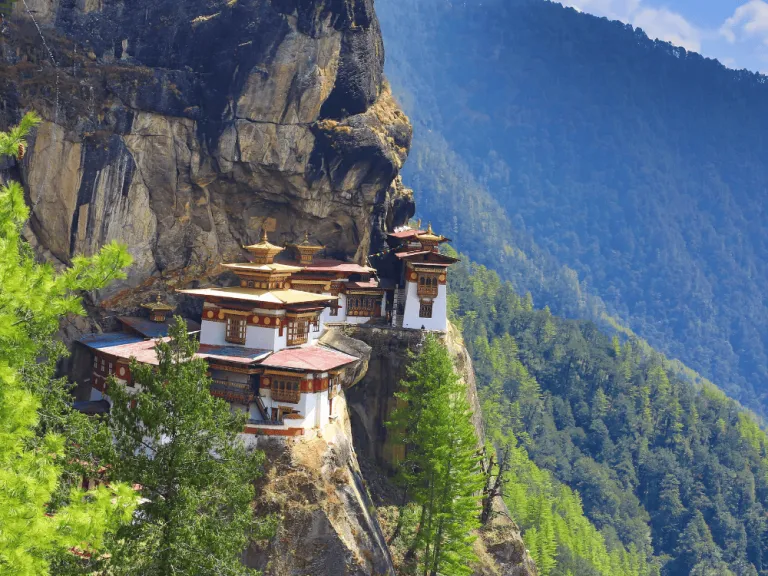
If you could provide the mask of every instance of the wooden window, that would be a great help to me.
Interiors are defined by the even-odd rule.
[[[225,340],[228,342],[240,344],[245,344],[246,338],[246,329],[247,325],[246,318],[244,317],[233,315],[228,315],[226,319],[226,331]]]
[[[330,304],[330,316],[338,316],[340,307],[338,301],[336,301]]]
[[[281,376],[273,376],[271,383],[271,396],[274,401],[281,401],[293,403],[295,404],[299,402],[300,396],[300,380]]]
[[[287,343],[289,346],[296,345],[300,345],[305,343],[308,341],[309,323],[307,318],[298,318],[289,324],[288,327]]]
[[[433,275],[420,274],[417,290],[417,296],[437,297],[438,289],[438,277]]]
[[[431,301],[420,301],[419,317],[424,318],[432,318],[433,302]]]
[[[369,317],[374,315],[374,310],[379,297],[374,296],[350,296],[348,299],[348,316],[358,316]]]

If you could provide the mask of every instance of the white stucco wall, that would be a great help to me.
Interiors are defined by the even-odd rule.
[[[432,318],[423,318],[419,317],[420,302],[417,292],[417,283],[408,281],[406,284],[406,298],[403,322],[403,328],[410,328],[443,331],[447,331],[447,285],[438,285],[438,295],[433,301]]]
[[[317,397],[316,420],[315,425],[321,428],[328,424],[330,416],[330,410],[328,394],[328,389],[313,395]]]
[[[284,425],[290,428],[298,428],[311,429],[317,427],[324,427],[329,421],[329,410],[328,393],[327,389],[317,393],[302,393],[298,404],[282,401],[277,402],[272,400],[270,389],[261,389],[261,395],[264,406],[270,410],[279,406],[286,406],[296,409],[301,415],[303,419],[284,419]],[[254,404],[251,409],[251,414],[253,418],[258,418],[258,410]]]
[[[328,323],[326,322],[337,323],[346,322],[346,312],[347,308],[346,301],[346,295],[340,293],[338,296],[339,311],[337,316],[331,316],[330,307],[325,308],[322,312],[320,318],[322,323]],[[331,296],[330,292],[324,292],[325,295]]]
[[[246,341],[243,347],[258,349],[277,351],[287,347],[287,327],[283,329],[283,334],[281,337],[278,328],[272,328],[249,325],[246,329]],[[231,343],[226,341],[226,323],[203,320],[201,324],[200,344],[223,346],[236,346],[239,344]]]
[[[226,323],[222,322],[214,322],[203,319],[201,322],[200,343],[207,345],[225,345],[230,344],[225,341],[226,330]]]
[[[372,317],[360,316],[351,316],[347,318],[343,321],[349,324],[360,324],[368,322],[371,318]]]
[[[286,336],[287,328],[283,328],[283,335],[281,338],[279,328],[272,328],[249,325],[246,329],[246,340],[245,347],[257,349],[276,351],[286,347]]]

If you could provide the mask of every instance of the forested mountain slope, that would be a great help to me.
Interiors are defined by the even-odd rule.
[[[404,173],[406,183],[419,189],[422,214],[452,233],[457,247],[527,290],[559,314],[603,319],[614,315],[657,348],[708,376],[734,397],[765,415],[768,389],[768,311],[762,292],[768,283],[768,239],[762,226],[766,216],[768,88],[762,75],[728,70],[717,62],[648,38],[642,31],[539,0],[467,0],[380,0],[377,5],[387,46],[388,75],[415,128],[413,152]]]
[[[608,574],[716,575],[758,576],[768,568],[768,438],[749,415],[713,386],[696,387],[677,378],[662,355],[643,353],[632,340],[622,344],[599,330],[595,323],[558,318],[547,309],[534,310],[530,297],[521,297],[494,272],[464,259],[450,273],[450,307],[474,361],[487,435],[499,446],[512,442],[512,469],[505,497],[512,514],[525,531],[524,536],[542,574],[559,576],[604,573],[597,566],[608,564]],[[579,548],[596,537],[624,556],[618,566],[598,554],[579,552]],[[576,527],[579,504],[601,535]],[[558,487],[560,481],[577,492],[577,497]],[[526,464],[528,455],[538,468]]]

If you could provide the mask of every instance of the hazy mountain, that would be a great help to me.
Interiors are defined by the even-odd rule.
[[[457,2],[438,0],[380,0],[377,4],[387,49],[387,71],[395,93],[413,121],[415,133],[412,155],[404,170],[405,182],[418,189],[420,213],[454,236],[456,247],[514,281],[518,290],[532,290],[536,302],[563,314],[605,320],[606,313],[620,318],[648,342],[714,380],[734,397],[763,413],[768,387],[768,312],[762,291],[768,282],[768,239],[764,234],[768,113],[766,77],[727,69],[717,62],[649,38],[641,30],[538,0],[493,0]]]

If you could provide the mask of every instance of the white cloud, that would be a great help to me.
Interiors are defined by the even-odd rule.
[[[766,64],[768,60],[768,0],[740,0],[741,5],[719,26],[699,28],[681,14],[663,6],[673,0],[553,0],[585,12],[630,24],[643,29],[650,38],[660,39],[696,52],[717,58],[725,65],[733,68],[742,67],[767,73]]]
[[[572,7],[580,11],[607,17],[610,19],[619,20],[627,22],[632,13],[637,10],[640,4],[640,0],[563,0],[563,5]]]
[[[732,16],[726,20],[720,29],[721,35],[732,44],[738,40],[742,41],[750,37],[762,37],[763,42],[768,44],[768,3],[762,0],[750,0],[750,1],[738,7]]]
[[[562,0],[564,5],[586,12],[631,24],[644,30],[649,37],[664,40],[683,47],[689,50],[697,51],[701,50],[701,32],[681,15],[666,8],[656,8],[645,6],[641,0]]]
[[[643,29],[650,37],[660,39],[696,52],[701,52],[701,32],[681,15],[664,8],[659,9],[653,8],[641,8],[632,15],[632,24]]]

